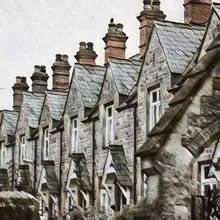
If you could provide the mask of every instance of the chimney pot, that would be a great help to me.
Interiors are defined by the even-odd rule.
[[[109,29],[108,27],[108,33],[112,33],[115,32],[115,28],[116,26],[114,22],[114,21],[113,17],[110,21],[109,26],[108,24]]]
[[[161,5],[160,0],[153,0],[152,5],[153,6],[153,10],[160,10],[160,3]]]
[[[91,42],[88,42],[87,44],[87,48],[88,50],[93,51],[93,45],[95,45]]]
[[[54,57],[56,57],[55,61],[62,61],[62,55],[60,54],[56,54],[56,56]]]
[[[22,80],[21,81],[22,83],[26,83],[26,77],[24,76],[22,76]]]
[[[41,67],[39,66],[41,65],[35,65],[34,68],[34,72],[40,72]]]
[[[64,54],[63,56],[63,60],[64,62],[68,62],[68,55]]]
[[[16,76],[16,83],[21,83],[22,79],[22,77],[20,76]]]
[[[86,43],[84,42],[80,42],[79,45],[80,45],[79,50],[82,51],[82,50],[86,50]]]
[[[143,9],[145,10],[152,9],[151,2],[151,0],[144,0],[143,3],[144,4]]]
[[[41,72],[46,73],[46,66],[42,65],[40,69]]]
[[[119,32],[123,32],[123,29],[124,25],[120,23],[119,22],[116,26],[117,31]]]

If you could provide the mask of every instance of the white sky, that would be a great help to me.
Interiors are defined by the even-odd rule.
[[[111,18],[115,18],[115,23],[124,23],[124,30],[129,38],[127,42],[127,57],[134,55],[139,51],[139,23],[136,18],[142,10],[143,5],[142,0],[52,0],[1,0],[0,13],[0,109],[12,109],[12,87],[15,81],[15,77],[19,75],[28,77],[28,83],[31,90],[31,82],[30,78],[34,69],[34,65],[46,65],[48,74],[52,79],[52,72],[51,67],[57,53],[68,54],[71,66],[73,66],[75,60],[74,56],[78,50],[79,42],[84,41],[90,41],[94,43],[95,50],[99,56],[96,63],[102,65],[104,62],[104,43],[102,39],[107,31],[108,25]],[[167,16],[167,20],[183,21],[183,0],[161,0],[163,10]],[[52,85],[49,83],[49,90]]]

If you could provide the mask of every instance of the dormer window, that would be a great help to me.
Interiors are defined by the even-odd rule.
[[[20,163],[23,163],[23,161],[26,157],[26,141],[25,136],[21,136],[20,141]]]
[[[44,131],[44,145],[43,158],[44,160],[48,160],[49,154],[49,130],[47,127]]]
[[[155,89],[154,89],[150,91],[150,106],[149,125],[149,129],[150,131],[159,120],[162,114],[161,97],[161,91],[160,87]]]
[[[4,168],[6,164],[6,148],[4,142],[2,142],[0,148],[0,167]]]
[[[72,148],[72,153],[78,153],[79,151],[78,135],[78,119],[73,119],[71,123],[72,125],[72,144],[71,142],[72,146],[71,146]]]
[[[114,144],[114,109],[112,104],[111,106],[107,106],[106,109],[105,113],[106,115],[106,140],[105,138],[106,142],[106,146],[111,145],[109,144]]]

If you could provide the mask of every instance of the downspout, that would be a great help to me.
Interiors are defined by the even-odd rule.
[[[92,125],[93,125],[92,128],[92,150],[93,148],[92,153],[92,164],[93,162],[92,171],[92,205],[94,208],[95,192],[95,147],[96,143],[95,138],[95,121],[93,118]]]
[[[15,167],[14,162],[15,164],[14,159],[15,152],[14,154],[15,149],[14,149],[16,145],[12,146],[12,181],[11,190],[13,191],[14,190],[14,186],[15,182],[14,183],[15,179],[14,181],[15,170]]]
[[[34,139],[34,146],[35,144],[34,153],[34,195],[36,198],[37,193],[36,190],[37,176],[37,139]]]
[[[134,198],[134,204],[138,203],[137,202],[137,197],[136,192],[137,194],[137,172],[136,168],[137,162],[137,157],[135,156],[137,148],[136,140],[137,138],[137,104],[138,103],[134,104],[133,116],[134,126],[133,124],[134,128],[134,161],[133,165],[134,175],[134,181],[133,179],[134,185],[134,196],[133,194]]]
[[[59,200],[59,206],[60,212],[61,214],[62,210],[61,206],[62,202],[61,203],[62,199],[62,155],[63,151],[62,144],[62,139],[63,129],[61,129],[60,132],[60,162],[59,177],[60,181],[59,192],[60,197]]]

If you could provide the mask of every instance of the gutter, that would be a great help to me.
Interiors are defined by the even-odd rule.
[[[37,140],[35,137],[34,142],[35,147],[34,150],[34,195],[36,198],[37,193],[36,190],[37,186],[36,188],[37,180]]]
[[[95,194],[95,148],[96,144],[95,137],[95,120],[93,120],[92,123],[92,164],[93,162],[92,167],[92,206],[94,206]]]
[[[60,196],[58,204],[59,206],[60,212],[60,214],[62,210],[61,207],[62,201],[61,203],[62,199],[62,152],[63,154],[62,142],[63,138],[62,140],[63,129],[60,129],[60,160],[59,175],[59,181],[60,179],[59,188],[59,198]]]

